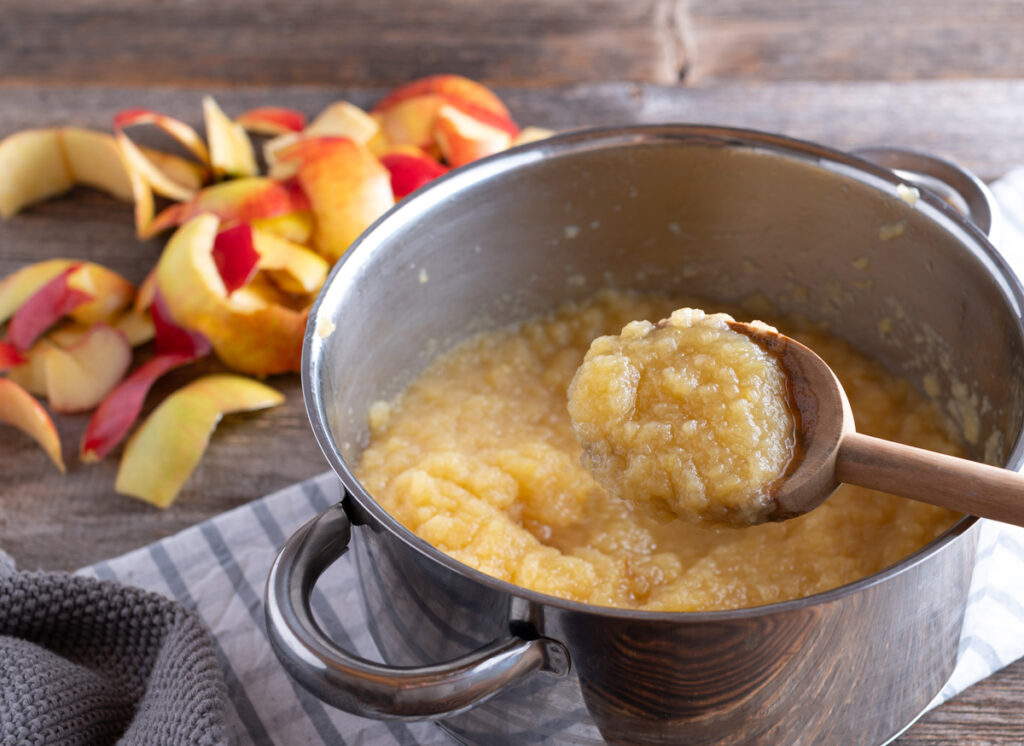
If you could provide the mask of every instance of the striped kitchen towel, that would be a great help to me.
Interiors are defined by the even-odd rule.
[[[238,508],[132,553],[79,570],[80,574],[115,580],[167,595],[196,611],[212,631],[216,652],[226,678],[233,709],[229,716],[237,743],[274,744],[449,744],[450,739],[432,723],[399,724],[370,721],[328,707],[287,677],[268,644],[264,625],[263,591],[271,563],[286,539],[306,521],[341,498],[341,487],[333,473],[326,473]],[[1024,655],[1024,529],[985,520],[979,539],[978,553],[956,670],[932,705],[940,704],[965,688]],[[350,557],[346,555],[325,572],[313,595],[313,607],[332,639],[364,656],[373,657],[376,652],[365,622]],[[993,187],[1006,215],[1000,243],[1008,259],[1019,271],[1024,269],[1024,171],[1014,171]]]
[[[287,676],[265,638],[263,592],[271,563],[286,539],[314,515],[341,499],[341,487],[333,471],[285,489],[204,522],[144,548],[80,570],[80,574],[115,580],[175,598],[200,616],[212,632],[216,654],[224,673],[233,710],[227,716],[237,744],[300,746],[306,744],[450,744],[451,740],[433,723],[401,724],[367,720],[335,709],[319,701]],[[375,657],[375,648],[363,618],[350,555],[346,554],[321,577],[312,598],[313,608],[332,639],[366,657]]]

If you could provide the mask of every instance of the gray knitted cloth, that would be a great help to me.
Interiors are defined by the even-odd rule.
[[[49,744],[67,746],[117,743],[142,746],[214,745],[226,742],[224,717],[226,692],[209,636],[198,619],[179,604],[158,595],[109,582],[56,573],[13,572],[0,551],[0,745]]]

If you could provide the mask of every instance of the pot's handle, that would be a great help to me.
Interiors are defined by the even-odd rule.
[[[341,503],[329,507],[295,533],[281,549],[271,569],[266,590],[266,620],[270,644],[290,675],[321,700],[354,714],[379,719],[417,720],[447,717],[474,706],[540,669],[563,676],[568,670],[568,653],[560,642],[544,638],[526,640],[510,634],[455,660],[419,667],[395,667],[368,661],[336,646],[321,629],[311,613],[310,595],[321,573],[347,550],[352,527]]]
[[[902,178],[932,192],[970,220],[995,243],[1000,219],[998,205],[993,195],[984,182],[971,172],[952,162],[924,152],[904,148],[890,147],[872,147],[854,150],[853,154],[892,171]]]

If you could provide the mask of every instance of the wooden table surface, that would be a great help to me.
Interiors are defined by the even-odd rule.
[[[691,121],[756,127],[841,147],[888,144],[921,148],[952,158],[991,180],[1024,161],[1024,4],[1020,0],[871,2],[816,0],[501,0],[483,3],[454,0],[403,5],[399,0],[282,0],[142,3],[137,0],[0,0],[0,137],[23,127],[72,123],[108,129],[112,113],[129,106],[148,106],[199,124],[199,97],[211,91],[230,114],[263,103],[295,107],[312,114],[338,97],[369,105],[383,88],[429,72],[460,72],[497,86],[519,122],[556,128],[631,122]],[[23,568],[70,569],[132,549],[327,468],[308,429],[296,376],[271,381],[287,393],[287,404],[271,412],[230,418],[220,425],[206,456],[175,504],[163,512],[112,492],[116,459],[93,466],[81,465],[74,456],[87,416],[58,417],[70,474],[62,478],[33,443],[11,428],[0,428],[0,546]],[[91,258],[140,281],[159,255],[161,241],[138,242],[133,235],[130,207],[82,189],[0,224],[0,276],[28,262],[59,256]],[[1024,664],[1018,662],[926,716],[898,741],[902,744],[1015,744],[1024,742]],[[182,370],[158,385],[151,403],[197,373]]]

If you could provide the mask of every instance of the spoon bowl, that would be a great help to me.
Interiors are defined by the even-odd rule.
[[[745,334],[776,358],[786,374],[795,422],[795,454],[785,474],[774,485],[772,496],[775,506],[768,520],[785,520],[806,513],[823,503],[841,483],[853,484],[982,517],[1024,526],[1024,476],[1016,472],[858,433],[846,393],[831,368],[816,353],[795,340],[765,327],[732,321],[728,324],[733,330]]]

